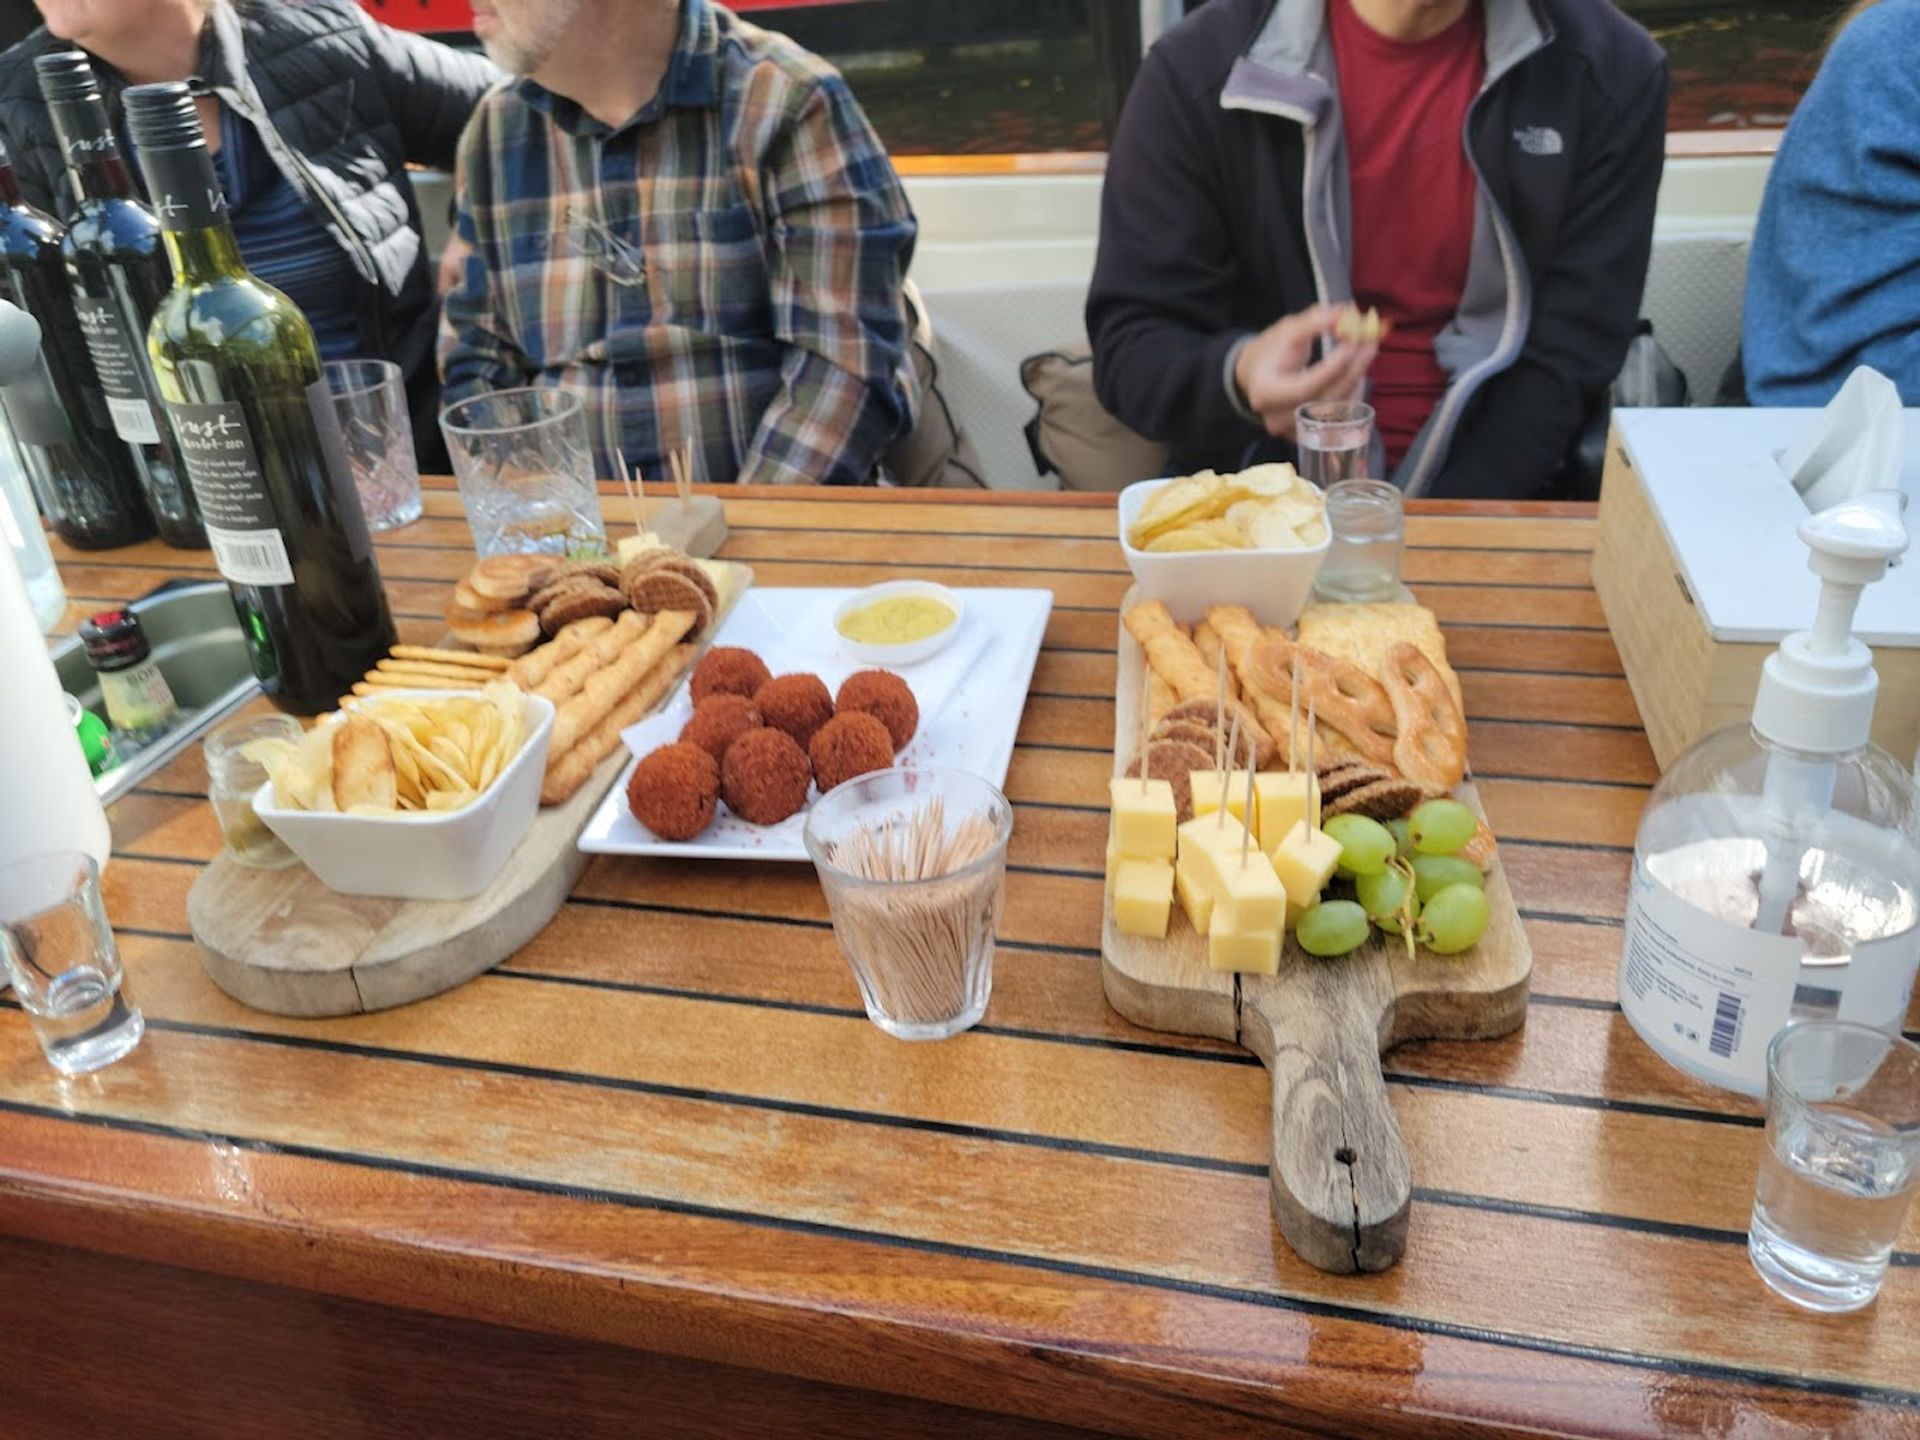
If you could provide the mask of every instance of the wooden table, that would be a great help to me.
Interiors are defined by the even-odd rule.
[[[6,1436],[1040,1436],[1082,1429],[1136,1435],[1760,1434],[1877,1436],[1920,1431],[1920,1231],[1912,1220],[1878,1306],[1854,1318],[1812,1318],[1769,1296],[1749,1266],[1743,1236],[1762,1137],[1754,1107],[1673,1072],[1633,1037],[1612,1002],[1630,845],[1654,767],[1588,577],[1589,512],[1422,506],[1410,525],[1409,578],[1445,623],[1472,717],[1472,756],[1536,950],[1534,997],[1523,1034],[1496,1043],[1413,1045],[1391,1056],[1388,1076],[1419,1184],[1405,1263],[1382,1277],[1334,1277],[1303,1266],[1275,1236],[1265,1196],[1267,1081],[1243,1052],[1130,1028],[1103,1003],[1097,956],[1117,603],[1128,581],[1100,503],[740,492],[730,496],[731,548],[767,586],[862,583],[914,571],[969,585],[1050,585],[1058,598],[1007,785],[1019,808],[995,996],[983,1026],[943,1046],[897,1044],[865,1022],[809,870],[597,861],[551,929],[504,967],[443,998],[369,1018],[305,1023],[244,1011],[207,982],[185,930],[184,894],[219,842],[197,752],[118,805],[107,897],[150,1036],[134,1057],[94,1078],[58,1082],[17,1014],[0,1016],[0,1397]],[[388,538],[380,556],[407,639],[431,640],[448,583],[471,562],[455,495],[437,484],[425,520]],[[206,561],[151,546],[62,559],[75,619]]]

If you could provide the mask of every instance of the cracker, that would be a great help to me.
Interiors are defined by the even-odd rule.
[[[1429,658],[1441,674],[1456,703],[1464,711],[1459,680],[1448,663],[1444,637],[1433,613],[1417,603],[1318,603],[1307,606],[1298,620],[1298,640],[1301,645],[1344,659],[1378,678],[1391,645],[1410,642]]]
[[[1323,815],[1327,818],[1343,814],[1358,814],[1382,822],[1406,817],[1427,795],[1420,785],[1398,778],[1390,778],[1364,785],[1331,800],[1322,797]]]

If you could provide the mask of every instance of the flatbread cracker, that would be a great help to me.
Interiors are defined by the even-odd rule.
[[[1396,643],[1411,643],[1434,664],[1464,715],[1464,708],[1459,679],[1448,663],[1444,638],[1434,614],[1424,606],[1410,603],[1318,603],[1307,606],[1298,619],[1298,643],[1345,660],[1377,677],[1382,673],[1389,649]]]

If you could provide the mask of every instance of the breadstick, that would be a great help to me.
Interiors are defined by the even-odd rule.
[[[643,638],[626,648],[612,663],[584,678],[580,692],[561,705],[555,718],[550,745],[550,754],[564,754],[613,710],[694,626],[699,617],[689,611],[659,611]]]
[[[369,674],[353,686],[353,693],[361,696],[395,690],[433,690],[458,691],[478,688],[478,682],[470,680],[456,680],[431,677],[395,676],[376,671]]]
[[[589,636],[576,652],[564,660],[533,692],[559,705],[578,692],[589,676],[618,660],[621,654],[647,632],[652,618],[633,611],[625,611],[611,627]]]
[[[1218,673],[1218,660],[1224,648],[1219,634],[1209,620],[1195,627],[1193,638],[1195,647],[1208,667]],[[1241,692],[1235,675],[1230,669],[1226,677],[1227,699],[1241,700]]]
[[[512,662],[507,671],[508,678],[528,692],[546,680],[555,667],[578,650],[589,638],[612,626],[612,619],[605,617],[588,617],[572,623],[562,629],[553,640]]]
[[[1149,692],[1148,696],[1149,716],[1152,726],[1157,727],[1178,701],[1172,689],[1160,675],[1149,671]]]
[[[1214,690],[1214,671],[1205,662],[1191,640],[1180,632],[1164,604],[1158,601],[1147,601],[1135,606],[1124,615],[1124,625],[1142,649],[1151,668],[1167,682],[1181,700],[1209,698]]]
[[[383,659],[377,664],[375,673],[397,677],[408,676],[464,680],[478,687],[499,677],[501,672],[439,662]]]
[[[1256,717],[1283,757],[1292,763],[1288,753],[1291,730],[1291,697],[1264,683],[1253,664],[1254,652],[1263,641],[1263,631],[1248,609],[1238,606],[1215,606],[1208,611],[1208,624],[1219,637],[1231,669],[1239,682],[1241,703],[1251,706]]]
[[[555,805],[570,799],[601,764],[621,744],[621,732],[647,715],[664,697],[691,662],[697,647],[691,644],[680,644],[624,698],[568,751],[554,759],[551,755],[543,782],[541,804]]]
[[[511,662],[504,658],[487,655],[474,651],[403,645],[394,646],[390,654],[393,659],[407,661],[440,662],[500,672],[508,671]]]

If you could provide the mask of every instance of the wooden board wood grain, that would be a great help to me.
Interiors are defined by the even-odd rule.
[[[1483,940],[1462,956],[1408,955],[1404,944],[1378,933],[1349,956],[1331,962],[1306,955],[1289,934],[1275,977],[1212,971],[1204,940],[1177,907],[1165,941],[1123,935],[1116,926],[1110,890],[1105,899],[1102,938],[1103,979],[1109,1000],[1125,1018],[1152,1029],[1233,1041],[1255,1052],[1272,1077],[1270,1196],[1278,1229],[1301,1258],[1325,1271],[1372,1272],[1390,1268],[1405,1251],[1413,1182],[1405,1144],[1387,1097],[1379,1056],[1401,1042],[1426,1039],[1484,1039],[1511,1033],[1525,1021],[1532,965],[1531,951],[1502,866],[1497,860],[1486,881],[1493,920]],[[1117,768],[1137,748],[1143,655],[1124,625],[1120,629],[1114,750]],[[1468,783],[1458,797],[1484,816],[1477,794]]]
[[[629,758],[623,746],[607,757],[569,800],[539,810],[526,836],[482,894],[464,900],[429,902],[336,894],[302,864],[275,871],[242,866],[223,851],[210,862],[187,896],[188,921],[209,974],[229,995],[254,1008],[276,1014],[322,1017],[379,1011],[442,993],[492,968],[532,940],[557,914],[588,864],[577,844],[580,833]],[[727,565],[721,607],[709,635],[752,581],[745,566]],[[663,704],[678,683],[677,672],[658,702]],[[664,664],[690,665],[690,654]]]

